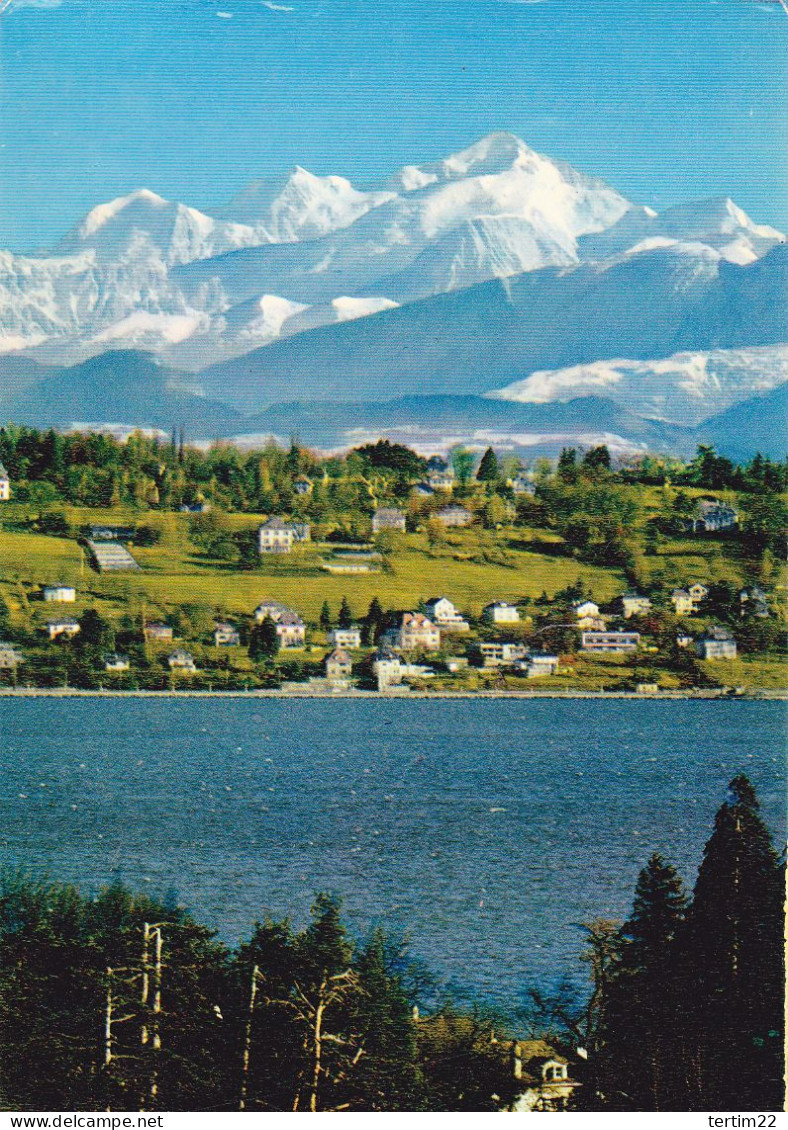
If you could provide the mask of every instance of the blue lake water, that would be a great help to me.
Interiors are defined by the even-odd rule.
[[[412,952],[459,988],[513,1007],[529,984],[544,984],[565,970],[577,970],[583,919],[626,916],[638,871],[655,848],[675,862],[690,885],[729,778],[744,769],[756,786],[767,822],[780,841],[785,833],[785,704],[771,702],[500,701],[496,700],[425,701],[6,699],[0,701],[0,861],[94,889],[114,878],[161,895],[172,887],[197,916],[234,944],[267,912],[305,922],[314,892],[331,889],[343,896],[348,920],[358,935],[377,924],[412,936]]]

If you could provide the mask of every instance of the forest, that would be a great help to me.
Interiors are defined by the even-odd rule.
[[[0,1104],[4,1110],[287,1111],[481,1111],[511,1109],[521,1087],[503,1050],[506,1038],[539,1037],[564,1056],[578,1085],[573,1098],[576,1109],[623,1111],[781,1110],[784,862],[774,850],[750,781],[739,774],[717,814],[691,893],[685,891],[676,868],[656,853],[643,865],[625,923],[603,918],[585,924],[588,989],[579,995],[570,976],[549,987],[522,986],[527,1005],[504,1018],[479,1004],[462,1008],[445,995],[436,976],[410,957],[407,946],[378,930],[362,940],[350,936],[339,901],[327,893],[316,896],[310,921],[298,929],[290,920],[263,919],[242,944],[232,950],[171,895],[151,899],[115,885],[89,896],[68,884],[6,871],[0,892]]]

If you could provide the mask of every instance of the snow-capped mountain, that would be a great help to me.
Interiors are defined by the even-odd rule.
[[[749,348],[676,353],[667,358],[643,361],[611,359],[554,370],[532,372],[528,377],[487,395],[502,400],[532,404],[570,401],[578,397],[603,396],[628,407],[642,416],[692,426],[698,425],[715,412],[720,412],[756,394],[765,393],[788,381],[788,344]]]
[[[494,133],[444,160],[403,167],[381,183],[362,190],[339,175],[317,176],[298,166],[279,181],[256,181],[210,214],[141,189],[93,208],[47,256],[0,253],[0,355],[59,366],[49,379],[77,380],[69,366],[114,350],[103,389],[131,350],[151,351],[164,364],[199,374],[201,391],[248,413],[299,394],[320,401],[378,400],[385,395],[493,396],[523,405],[597,397],[654,419],[694,424],[786,381],[788,262],[783,234],[753,221],[728,198],[683,204],[660,213],[630,202],[605,183],[534,151],[511,133]],[[0,390],[14,378],[10,366],[0,363]],[[80,389],[93,387],[79,370]]]

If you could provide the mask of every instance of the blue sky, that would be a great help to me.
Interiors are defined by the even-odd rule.
[[[365,187],[402,165],[439,158],[498,128],[514,131],[535,148],[603,177],[630,198],[657,207],[706,196],[730,195],[758,220],[788,228],[786,76],[788,53],[788,13],[774,0],[272,0],[13,0],[0,17],[0,246],[25,251],[50,245],[93,205],[142,186],[209,211],[253,178],[282,176],[296,162],[318,173],[337,172]]]

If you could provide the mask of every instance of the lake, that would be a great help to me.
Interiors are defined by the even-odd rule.
[[[315,891],[340,893],[353,931],[362,936],[375,924],[411,936],[412,952],[464,993],[476,994],[513,1008],[529,984],[544,984],[565,971],[585,976],[577,961],[584,919],[626,916],[638,871],[655,848],[663,852],[691,883],[729,778],[744,769],[759,792],[764,818],[781,841],[785,831],[785,704],[777,702],[522,700],[395,701],[207,699],[54,699],[0,700],[0,861],[94,889],[114,879],[161,895],[173,887],[195,914],[234,944],[267,912],[303,923]]]

